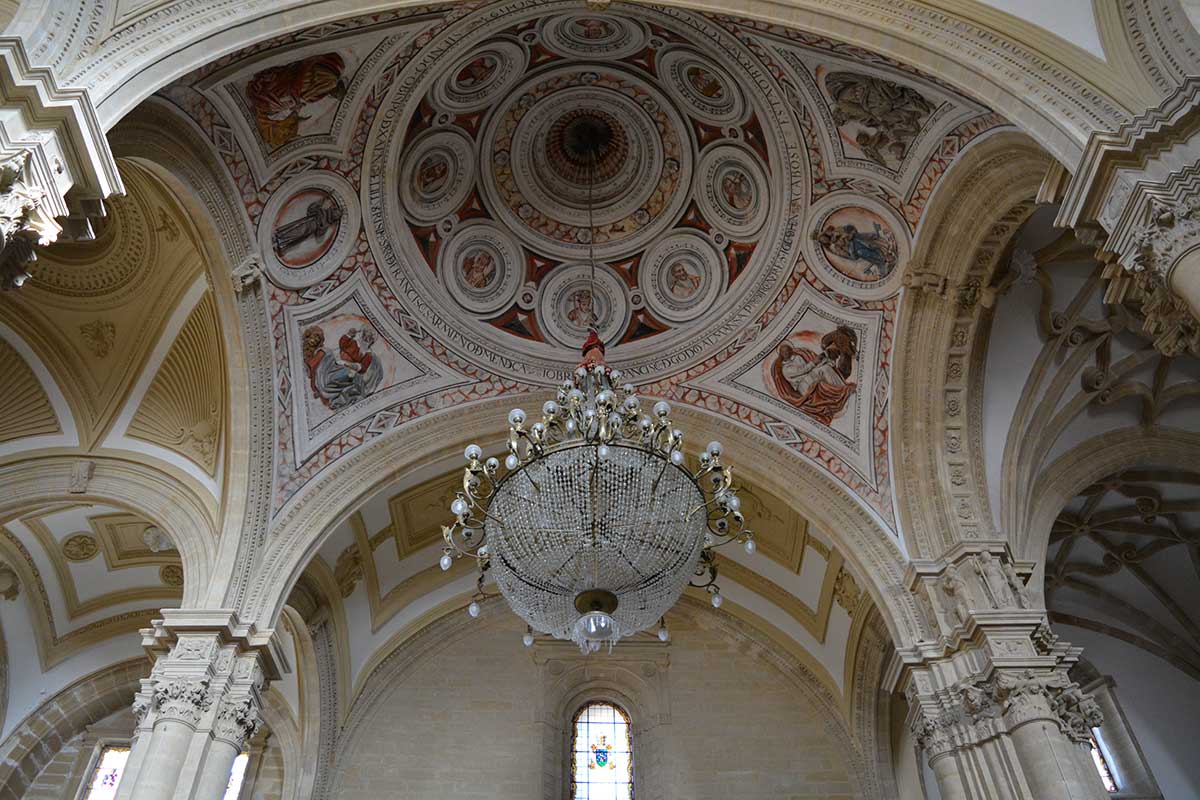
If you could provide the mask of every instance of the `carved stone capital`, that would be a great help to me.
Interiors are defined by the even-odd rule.
[[[214,737],[226,741],[240,751],[246,743],[257,731],[261,724],[257,702],[251,694],[237,699],[226,698],[219,706],[213,722],[212,731]]]
[[[211,709],[212,701],[209,691],[209,678],[190,679],[178,679],[162,681],[156,684],[153,690],[153,706],[158,715],[155,722],[166,719],[179,721],[192,725],[196,725],[204,713]]]

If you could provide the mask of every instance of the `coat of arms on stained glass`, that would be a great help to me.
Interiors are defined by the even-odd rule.
[[[615,764],[611,762],[610,757],[611,749],[604,735],[600,735],[597,742],[591,745],[591,755],[588,766],[589,769],[615,769]]]

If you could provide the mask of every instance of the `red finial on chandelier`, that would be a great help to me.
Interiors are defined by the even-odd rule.
[[[589,328],[588,336],[582,347],[582,359],[580,363],[581,366],[590,366],[596,364],[605,364],[605,347],[594,326]]]

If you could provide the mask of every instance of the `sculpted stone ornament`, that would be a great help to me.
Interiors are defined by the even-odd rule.
[[[942,592],[947,597],[950,604],[953,617],[958,625],[965,625],[970,617],[970,611],[966,599],[968,591],[967,585],[962,579],[953,565],[949,565],[939,584]]]
[[[215,737],[226,740],[240,750],[244,747],[245,743],[256,733],[261,723],[256,703],[253,697],[248,696],[238,700],[224,700],[218,710],[213,725],[213,733]]]
[[[19,288],[30,276],[26,266],[37,259],[33,246],[53,243],[61,229],[57,222],[40,212],[45,198],[45,191],[25,180],[28,157],[18,157],[0,166],[0,289],[7,290]]]
[[[1003,573],[999,563],[985,550],[972,560],[974,569],[985,592],[989,597],[993,608],[1003,609],[1015,606],[1016,602],[1009,584]]]
[[[179,679],[161,682],[155,686],[153,694],[153,704],[159,715],[159,719],[172,719],[192,725],[196,724],[204,713],[208,711],[212,704],[212,699],[209,693],[209,679],[202,678],[195,680]]]
[[[20,589],[20,581],[15,571],[7,564],[0,562],[0,596],[7,600],[13,600],[18,596]]]
[[[235,293],[240,296],[251,290],[255,286],[260,285],[263,275],[263,264],[257,256],[251,255],[244,259],[234,270],[231,275],[232,282]]]

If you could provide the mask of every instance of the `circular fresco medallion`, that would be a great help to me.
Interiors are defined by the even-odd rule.
[[[631,312],[624,282],[607,267],[597,264],[594,296],[590,287],[591,267],[587,264],[557,266],[547,280],[542,283],[537,303],[538,319],[541,329],[563,346],[577,350],[587,337],[590,315],[594,304],[597,331],[603,341],[612,342],[628,328]]]
[[[498,109],[482,139],[484,152],[493,154],[483,175],[484,190],[499,218],[536,251],[564,259],[585,258],[592,230],[588,217],[588,197],[592,197],[596,250],[602,259],[626,255],[645,246],[677,219],[686,202],[692,150],[681,118],[661,92],[634,75],[600,66],[582,65],[545,72],[515,90]]]
[[[433,224],[457,211],[467,199],[474,184],[475,173],[472,145],[468,137],[458,129],[440,128],[414,142],[403,161],[400,170],[400,194],[406,213],[418,223]]]
[[[741,239],[753,238],[764,225],[769,211],[770,203],[766,174],[752,153],[740,147],[732,145],[717,145],[707,149],[702,156],[698,168],[697,201],[702,214],[719,229],[732,238]]]
[[[447,244],[440,252],[438,271],[444,285],[452,297],[466,310],[481,315],[489,315],[503,310],[513,303],[522,283],[524,271],[523,252],[511,236],[493,224],[485,221],[472,221],[457,227]]]
[[[845,205],[845,199],[831,194],[813,208],[811,233],[806,248],[831,285],[839,285],[851,290],[855,297],[870,298],[886,296],[897,289],[900,277],[900,267],[908,258],[908,243],[903,226],[898,217],[882,204],[871,204],[866,198],[856,197],[853,205]]]
[[[663,238],[648,249],[639,266],[638,285],[643,290],[645,305],[661,320],[674,323],[688,322],[704,314],[712,305],[725,287],[726,272],[719,253],[708,238],[699,233],[679,232]]]
[[[659,72],[666,78],[673,93],[682,98],[686,106],[696,116],[707,122],[722,124],[740,122],[746,116],[747,104],[741,89],[725,70],[706,58],[693,51],[682,49],[672,49],[662,54],[659,61]]]
[[[613,14],[570,13],[552,17],[545,22],[542,31],[542,38],[546,45],[563,55],[589,58],[618,59],[637,53],[646,46],[647,37],[644,28],[633,19]]]
[[[495,40],[482,49],[473,50],[450,67],[442,79],[435,84],[433,94],[437,107],[449,111],[473,111],[487,106],[510,88],[524,73],[527,61],[524,48],[510,40]]]
[[[264,263],[273,282],[288,289],[302,289],[326,278],[349,256],[360,227],[359,203],[354,190],[344,179],[334,173],[315,171],[304,173],[283,184],[269,199],[260,218],[258,236]]]

